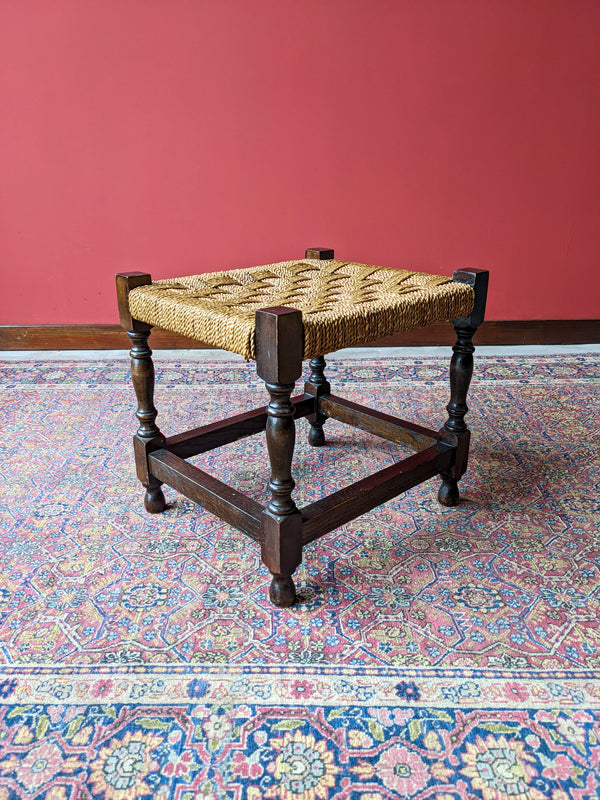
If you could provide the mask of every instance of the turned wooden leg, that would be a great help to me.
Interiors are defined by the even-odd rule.
[[[295,384],[274,384],[266,383],[271,400],[267,408],[268,418],[265,431],[271,469],[269,485],[271,497],[263,515],[264,543],[263,559],[273,574],[269,595],[275,605],[285,607],[291,605],[296,599],[295,587],[291,576],[301,561],[302,553],[302,523],[300,514],[291,496],[295,483],[292,477],[291,468],[295,439],[294,408],[289,400]]]
[[[131,343],[131,376],[138,404],[136,416],[140,425],[133,439],[137,474],[140,481],[145,488],[144,505],[148,513],[159,513],[164,510],[166,503],[161,487],[163,483],[150,473],[147,454],[165,445],[165,439],[155,422],[157,413],[154,403],[154,367],[152,359],[152,352],[148,344],[151,326],[132,318],[128,306],[129,291],[137,286],[151,283],[151,277],[144,273],[122,273],[117,275],[117,291],[121,323],[126,330]]]
[[[134,447],[138,477],[145,487],[144,506],[149,513],[159,513],[163,511],[166,504],[160,481],[151,474],[148,468],[147,453],[164,445],[165,440],[155,422],[157,411],[153,403],[154,385],[154,368],[151,356],[152,352],[148,344],[150,330],[146,331],[126,331],[132,345],[130,351],[132,380],[138,404],[136,415],[139,422],[139,427],[134,438]]]
[[[482,270],[455,271],[453,279],[458,282],[467,283],[473,287],[475,294],[474,308],[469,317],[452,320],[457,338],[450,367],[450,401],[446,408],[449,416],[441,431],[448,435],[448,441],[456,446],[455,459],[450,470],[441,474],[442,482],[438,494],[438,499],[441,504],[447,506],[456,506],[460,500],[458,482],[467,469],[470,439],[470,433],[464,420],[468,410],[467,397],[473,371],[473,337],[484,318],[489,272]]]
[[[443,429],[455,437],[457,446],[457,458],[450,472],[440,474],[443,480],[438,493],[438,501],[445,506],[454,506],[458,504],[460,499],[458,487],[458,481],[466,469],[467,465],[470,433],[465,422],[465,416],[468,411],[468,407],[466,401],[473,370],[473,353],[475,349],[472,343],[472,338],[477,328],[467,327],[462,328],[455,326],[457,341],[453,348],[453,355],[450,368],[450,380],[451,398],[446,408],[449,415]]]
[[[266,438],[271,470],[269,485],[272,496],[262,515],[262,559],[273,576],[269,592],[270,600],[278,607],[288,607],[296,601],[296,592],[292,575],[302,559],[302,518],[291,496],[295,484],[291,473],[291,469],[295,440],[294,407],[290,401],[295,381],[301,374],[303,347],[303,335],[302,316],[300,311],[283,307],[277,307],[256,311],[257,373],[265,382],[271,400],[267,408]]]
[[[324,446],[325,440],[323,429],[323,425],[327,417],[318,411],[318,398],[330,392],[330,385],[324,374],[324,370],[326,363],[324,356],[319,356],[310,360],[311,374],[309,380],[305,382],[304,389],[305,393],[314,396],[317,411],[307,417],[311,427],[309,431],[308,440],[309,444],[313,446]]]
[[[316,412],[307,417],[310,424],[308,439],[309,444],[316,447],[325,445],[323,425],[327,418],[318,411],[318,397],[330,393],[330,385],[323,374],[326,363],[323,356],[318,356],[310,360],[311,374],[309,379],[304,386],[305,393],[315,397]],[[305,259],[330,260],[334,258],[334,249],[317,247],[305,249]]]

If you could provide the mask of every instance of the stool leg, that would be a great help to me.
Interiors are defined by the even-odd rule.
[[[443,481],[438,493],[438,499],[441,504],[447,506],[456,506],[459,502],[458,480],[466,470],[467,464],[470,433],[464,419],[468,409],[466,401],[473,370],[473,353],[475,349],[472,343],[472,337],[477,329],[455,327],[457,342],[454,346],[450,369],[450,376],[451,398],[447,408],[449,416],[444,426],[443,430],[455,435],[457,443],[457,459],[451,471],[441,474]]]
[[[296,601],[296,592],[292,575],[302,559],[302,518],[291,496],[295,485],[291,472],[291,467],[295,442],[294,407],[290,401],[295,381],[301,375],[302,367],[303,330],[301,311],[282,307],[256,311],[256,326],[257,373],[265,382],[271,400],[267,408],[266,438],[271,470],[269,485],[272,496],[262,515],[262,559],[273,576],[269,592],[271,602],[278,607],[288,607]]]
[[[295,587],[291,576],[301,561],[302,553],[302,520],[291,494],[295,485],[291,472],[291,468],[295,439],[294,408],[289,400],[295,384],[265,384],[272,400],[267,409],[266,439],[271,469],[269,485],[272,497],[263,514],[263,560],[274,576],[269,591],[271,601],[278,606],[289,606],[296,600]]]
[[[130,350],[131,364],[131,375],[138,405],[136,416],[139,422],[139,427],[134,438],[134,447],[138,477],[146,489],[144,500],[144,506],[149,513],[159,513],[163,511],[166,504],[160,481],[150,473],[147,460],[147,453],[162,446],[165,440],[155,422],[157,412],[153,400],[155,375],[151,349],[148,344],[150,330],[145,331],[126,331],[132,345]]]
[[[323,356],[318,356],[310,360],[311,375],[304,387],[304,392],[317,398],[330,392],[330,386],[325,377],[324,370],[326,363]],[[323,423],[328,419],[317,411],[307,417],[311,426],[309,432],[308,441],[311,446],[323,446],[325,442]],[[325,261],[334,259],[334,250],[330,248],[314,247],[305,249],[305,258]]]
[[[316,402],[318,402],[317,398],[330,392],[330,385],[324,374],[324,370],[326,363],[324,356],[319,356],[310,360],[311,374],[309,380],[305,382],[304,389],[305,393],[315,397]],[[309,431],[308,440],[309,444],[316,447],[325,445],[325,439],[323,429],[323,425],[327,417],[317,411],[307,417],[311,427]]]
[[[152,352],[148,344],[151,326],[133,318],[130,312],[128,300],[130,291],[138,286],[147,285],[152,282],[150,274],[138,272],[130,272],[116,274],[116,288],[121,327],[125,329],[130,340],[131,374],[138,405],[136,415],[139,422],[139,428],[133,439],[137,476],[146,489],[144,504],[148,513],[159,513],[165,509],[165,500],[161,487],[162,483],[150,473],[147,454],[163,446],[166,440],[155,423],[157,412],[153,402],[154,387],[154,368],[151,356]]]
[[[441,504],[447,506],[456,506],[460,501],[458,482],[467,469],[470,439],[470,433],[465,422],[465,417],[468,411],[467,397],[473,371],[473,354],[475,349],[472,339],[484,317],[489,275],[488,271],[483,270],[455,271],[453,281],[467,283],[473,287],[475,294],[474,308],[469,317],[452,320],[457,338],[450,367],[450,403],[446,406],[449,416],[441,431],[450,435],[450,440],[456,447],[455,459],[450,471],[441,474],[442,482],[438,494],[438,499]]]

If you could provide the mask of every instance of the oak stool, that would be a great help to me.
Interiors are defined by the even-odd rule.
[[[438,500],[449,507],[459,503],[458,482],[467,467],[470,433],[465,423],[467,394],[473,370],[473,336],[484,317],[489,272],[475,269],[455,271],[452,278],[336,260],[331,249],[307,249],[305,259],[152,282],[150,275],[136,271],[116,275],[120,320],[131,342],[131,373],[137,399],[139,427],[133,439],[137,474],[146,491],[144,501],[147,512],[158,513],[166,509],[161,484],[168,484],[261,544],[262,560],[271,572],[270,599],[277,606],[288,607],[297,599],[292,575],[300,563],[304,545],[433,476],[442,476]],[[458,336],[450,366],[450,398],[447,421],[437,432],[332,395],[324,373],[326,353],[363,344],[412,328],[450,319]],[[153,325],[256,360],[257,375],[264,380],[271,401],[264,407],[166,438],[156,425],[157,410],[154,406],[154,370],[148,340]],[[415,454],[299,510],[293,499],[292,461],[295,439],[294,419],[306,417],[310,424],[309,441],[314,447],[325,444],[323,424],[332,418],[413,449]],[[185,459],[265,430],[271,473],[269,484],[271,499],[265,507],[189,463]],[[305,359],[310,359],[311,374],[301,395],[291,396]]]

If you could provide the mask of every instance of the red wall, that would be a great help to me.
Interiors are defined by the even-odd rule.
[[[308,245],[332,245],[341,258],[448,273],[457,266],[480,266],[492,269],[490,319],[595,318],[600,316],[600,9],[598,0],[151,0],[0,0],[0,252],[3,324],[116,322],[113,276],[117,270],[144,269],[159,277],[298,257]]]

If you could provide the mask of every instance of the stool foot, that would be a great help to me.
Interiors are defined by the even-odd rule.
[[[457,481],[451,478],[444,478],[442,483],[438,492],[438,501],[443,505],[449,507],[453,507],[458,505],[460,501],[460,496]]]
[[[159,482],[157,486],[151,485],[147,487],[144,498],[144,505],[147,512],[153,514],[161,513],[166,508],[166,501]]]
[[[270,600],[275,606],[284,608],[289,607],[295,603],[297,599],[296,589],[293,580],[291,576],[274,575],[269,590],[269,596]]]
[[[309,444],[314,447],[319,447],[325,445],[325,438],[322,424],[312,424],[309,431],[308,440]]]

